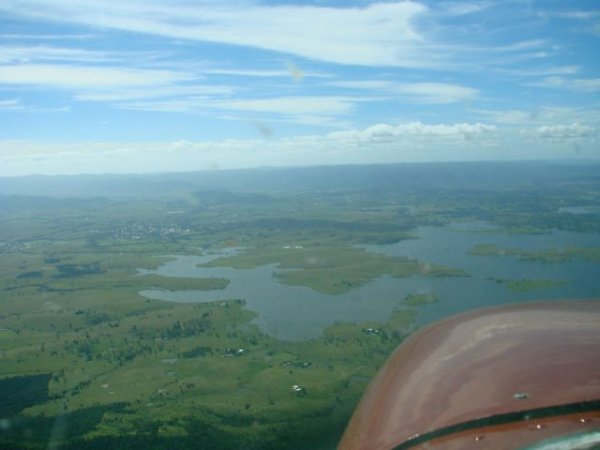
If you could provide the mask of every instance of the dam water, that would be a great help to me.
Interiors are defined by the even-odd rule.
[[[244,299],[247,308],[259,314],[254,321],[262,331],[274,337],[286,340],[303,340],[318,337],[324,328],[338,321],[348,322],[385,321],[395,309],[406,308],[401,301],[409,294],[422,293],[435,295],[439,302],[417,306],[416,325],[422,325],[449,315],[480,307],[526,301],[567,298],[600,298],[600,264],[577,258],[557,263],[523,260],[514,255],[492,256],[476,256],[468,253],[477,243],[493,244],[500,248],[511,248],[533,251],[579,247],[600,247],[600,233],[581,233],[557,231],[546,234],[522,235],[501,232],[484,224],[474,223],[441,227],[425,227],[417,230],[418,238],[387,245],[362,246],[369,251],[394,256],[410,257],[422,261],[465,270],[469,277],[421,277],[395,278],[385,275],[347,293],[332,295],[323,294],[306,287],[286,285],[277,280],[272,274],[278,270],[276,263],[251,269],[213,268],[199,266],[213,259],[233,254],[235,249],[202,256],[178,256],[152,272],[171,277],[222,277],[231,281],[225,289],[209,291],[186,291],[144,290],[139,293],[148,298],[173,302],[211,302],[230,299]],[[524,279],[565,281],[565,285],[515,293],[491,278],[520,280]]]

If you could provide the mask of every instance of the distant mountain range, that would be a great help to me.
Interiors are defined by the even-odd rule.
[[[506,186],[550,186],[562,183],[575,183],[600,181],[600,162],[540,161],[523,162],[463,162],[441,163],[407,163],[403,164],[326,166],[294,168],[262,168],[239,170],[155,174],[42,176],[0,177],[0,196],[11,195],[84,198],[95,197],[124,198],[143,198],[166,197],[202,191],[270,193],[311,190],[331,191],[336,190],[388,191],[440,190],[501,189]]]

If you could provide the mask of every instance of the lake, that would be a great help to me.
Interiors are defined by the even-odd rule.
[[[440,301],[436,303],[418,306],[417,325],[422,325],[449,315],[480,307],[541,299],[584,298],[600,297],[600,265],[580,259],[559,263],[524,261],[515,256],[478,256],[468,254],[475,244],[488,243],[503,248],[515,248],[527,250],[559,249],[569,247],[600,247],[600,234],[557,231],[546,234],[524,235],[506,234],[483,222],[442,227],[424,227],[417,230],[418,238],[387,245],[361,246],[368,250],[392,256],[404,256],[431,263],[464,269],[471,277],[427,278],[422,276],[396,279],[386,275],[344,294],[326,295],[301,286],[291,286],[280,283],[272,274],[278,270],[275,264],[244,270],[225,268],[206,268],[197,266],[216,258],[233,254],[236,250],[230,249],[223,252],[199,256],[179,256],[153,271],[161,275],[178,277],[224,277],[231,281],[226,289],[215,291],[180,291],[146,290],[139,293],[148,298],[181,303],[214,301],[239,298],[245,300],[247,308],[259,314],[254,321],[262,331],[274,337],[286,340],[304,340],[318,337],[324,328],[338,321],[360,322],[367,321],[385,321],[395,309],[404,308],[402,301],[408,294],[419,293],[434,294]],[[512,292],[503,285],[488,278],[562,280],[569,282],[566,286],[542,289],[525,292]]]

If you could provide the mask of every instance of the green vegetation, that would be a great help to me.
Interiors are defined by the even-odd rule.
[[[596,263],[600,263],[600,247],[580,248],[569,248],[558,250],[553,249],[536,252],[527,252],[521,251],[519,255],[521,259],[544,262],[547,263],[559,263],[572,260],[572,259],[579,258]]]
[[[139,275],[140,286],[146,286],[152,289],[181,290],[212,290],[225,289],[229,283],[229,280],[222,278],[200,278],[178,277],[168,277],[152,274],[145,274],[143,275]]]
[[[404,304],[412,306],[416,306],[434,303],[438,302],[439,300],[435,295],[431,294],[410,294],[402,300]]]
[[[325,330],[321,338],[305,342],[283,342],[262,334],[250,321],[256,316],[240,300],[203,304],[178,304],[144,299],[137,292],[147,289],[190,290],[224,289],[229,281],[221,278],[196,278],[164,277],[138,268],[153,269],[173,258],[169,254],[199,254],[224,245],[254,242],[258,249],[270,248],[262,243],[284,241],[287,230],[270,239],[259,235],[234,238],[227,233],[216,233],[211,240],[202,233],[185,233],[179,236],[142,236],[142,230],[172,229],[156,225],[132,227],[136,234],[114,236],[94,230],[88,236],[75,225],[87,222],[89,212],[63,211],[69,221],[63,226],[50,219],[22,219],[16,228],[2,228],[2,233],[19,233],[19,239],[5,239],[0,250],[1,306],[0,354],[2,358],[0,380],[12,390],[22,380],[28,380],[31,393],[4,397],[10,427],[0,435],[0,447],[47,448],[52,438],[60,448],[195,448],[203,441],[205,448],[333,448],[367,383],[411,327],[414,312],[397,312],[385,323],[339,323]],[[339,245],[304,254],[333,260],[346,274],[358,269],[353,259],[372,256],[372,265],[392,262],[363,250]],[[304,243],[339,242],[341,237],[307,233]],[[102,227],[103,217],[122,214],[108,206],[98,217],[97,229]],[[423,264],[395,260],[397,274],[404,265],[414,271]],[[51,430],[66,423],[66,431],[56,437]],[[365,334],[362,330],[370,327],[378,329],[378,335]],[[291,390],[295,383],[302,387],[302,396]],[[10,214],[0,220],[16,220]]]
[[[134,177],[73,177],[66,179],[1,180],[3,191],[17,195],[0,195],[0,419],[0,447],[32,450],[49,448],[74,449],[174,448],[333,449],[366,385],[396,346],[414,327],[415,310],[405,308],[436,302],[436,296],[415,293],[400,301],[401,308],[383,322],[337,323],[325,329],[321,337],[303,342],[286,342],[263,334],[253,322],[257,314],[247,309],[243,300],[182,304],[150,300],[138,295],[142,290],[223,290],[229,285],[225,278],[165,277],[152,271],[178,255],[202,255],[228,247],[242,247],[237,254],[209,262],[210,267],[251,268],[273,263],[277,279],[283,283],[304,286],[326,294],[343,294],[387,274],[394,278],[464,276],[462,269],[438,266],[425,261],[386,256],[360,247],[366,244],[386,244],[414,238],[417,226],[442,226],[452,222],[486,221],[506,232],[545,232],[555,229],[597,233],[600,214],[560,214],[561,206],[599,204],[597,170],[587,167],[544,167],[543,176],[524,176],[520,165],[492,166],[474,164],[328,168]],[[556,264],[576,258],[599,262],[600,248],[573,248],[532,252],[481,244],[471,254],[486,256],[507,255]],[[562,280],[494,280],[515,291],[561,287]],[[18,184],[23,183],[23,192],[41,192],[48,197],[19,195]],[[82,198],[63,198],[76,193]]]
[[[19,376],[0,379],[0,397],[2,401],[0,404],[0,417],[5,417],[10,416],[28,407],[39,403],[43,403],[48,400],[48,383],[51,377],[48,373],[39,375]]]
[[[109,436],[119,441],[124,436],[154,434],[162,443],[169,442],[175,445],[188,439],[194,426],[208,427],[227,442],[251,442],[261,436],[273,442],[273,448],[285,448],[292,430],[311,429],[317,446],[327,436],[337,438],[367,382],[409,329],[412,318],[411,312],[396,313],[387,323],[338,324],[327,329],[321,338],[306,342],[282,342],[266,336],[248,323],[255,315],[244,309],[242,301],[190,305],[156,304],[144,309],[145,300],[140,299],[121,318],[110,321],[94,320],[87,310],[33,311],[30,315],[10,318],[2,335],[3,373],[35,371],[37,367],[44,367],[53,374],[44,378],[48,395],[38,395],[36,404],[22,401],[14,411],[28,407],[11,419],[20,424],[55,419],[67,415],[79,434],[67,434],[64,444],[75,446],[76,439],[84,438],[93,448]],[[376,326],[381,332],[376,336],[366,335],[361,330],[368,326]],[[85,425],[79,421],[93,411],[104,411]],[[307,395],[299,396],[290,388],[295,384],[301,385]],[[7,437],[23,436],[18,425]],[[5,386],[17,383],[14,377],[5,380]],[[124,405],[125,409],[114,409],[115,400]],[[46,322],[48,330],[41,329]]]
[[[481,244],[476,244],[469,252],[469,254],[477,256],[503,256],[507,254],[505,249],[501,249],[493,244],[489,244],[483,243]]]
[[[325,294],[338,294],[347,292],[356,287],[361,286],[385,274],[398,278],[418,275],[435,277],[444,276],[467,276],[463,270],[428,264],[405,258],[393,258],[385,255],[373,253],[357,247],[342,247],[285,245],[280,247],[263,247],[246,251],[237,255],[213,260],[204,266],[209,267],[225,266],[240,269],[252,268],[268,264],[278,264],[279,271],[274,275],[285,284],[305,286]]]
[[[562,287],[568,285],[568,282],[561,280],[542,280],[522,279],[518,280],[494,278],[489,278],[493,281],[500,283],[513,292],[524,292],[542,289],[549,289]]]

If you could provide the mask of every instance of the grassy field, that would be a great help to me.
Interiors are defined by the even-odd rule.
[[[239,300],[202,304],[176,304],[149,300],[137,295],[142,289],[224,289],[227,279],[174,278],[139,272],[139,268],[151,269],[171,259],[156,252],[154,247],[136,243],[139,252],[90,251],[84,241],[32,242],[26,250],[0,253],[2,292],[0,343],[0,381],[7,386],[20,386],[19,379],[35,376],[46,382],[45,395],[16,395],[17,408],[10,411],[10,427],[0,435],[0,446],[21,445],[26,448],[46,448],[51,439],[56,439],[61,448],[104,448],[108,443],[156,448],[185,446],[203,439],[211,449],[227,442],[226,449],[243,445],[249,448],[298,448],[298,439],[305,448],[327,448],[334,445],[368,381],[410,328],[414,311],[398,311],[385,323],[340,323],[327,328],[319,339],[303,342],[279,341],[260,332],[250,321],[256,316]],[[351,247],[335,249],[325,248],[300,253],[286,262],[286,268],[296,266],[307,258],[320,257],[319,269],[337,270],[341,276],[351,278],[352,260],[369,254]],[[422,269],[419,263],[407,261],[383,261],[396,274]],[[58,435],[53,431],[62,420],[66,423],[64,433]],[[250,258],[255,265],[273,257],[266,251],[264,259]],[[383,262],[377,254],[371,264],[375,267]],[[363,332],[367,328],[379,330],[376,335]],[[294,385],[302,386],[300,394],[291,389]],[[153,435],[150,443],[143,440]]]
[[[77,412],[101,408],[106,409],[96,424],[77,438],[92,440],[108,436],[138,435],[140,423],[153,423],[157,437],[168,437],[174,442],[189,435],[190,418],[208,423],[231,438],[250,441],[258,436],[285,436],[291,423],[304,430],[312,427],[317,443],[337,438],[365,385],[410,327],[411,312],[399,312],[386,323],[341,324],[330,327],[320,339],[298,343],[278,341],[261,333],[249,322],[254,316],[238,301],[190,305],[166,305],[139,299],[130,301],[128,311],[106,317],[94,310],[84,309],[84,301],[63,305],[55,298],[53,302],[61,308],[45,311],[43,305],[38,311],[9,318],[0,336],[3,378],[8,379],[19,374],[48,374],[48,398],[38,397],[39,404],[29,405],[14,420],[26,423],[40,417],[57,418],[69,414],[76,422]],[[381,329],[377,336],[365,334],[362,330],[368,327]],[[126,411],[109,409],[116,403],[126,404]],[[292,385],[302,386],[302,394],[293,392]],[[18,428],[11,431],[13,438],[18,437]]]

